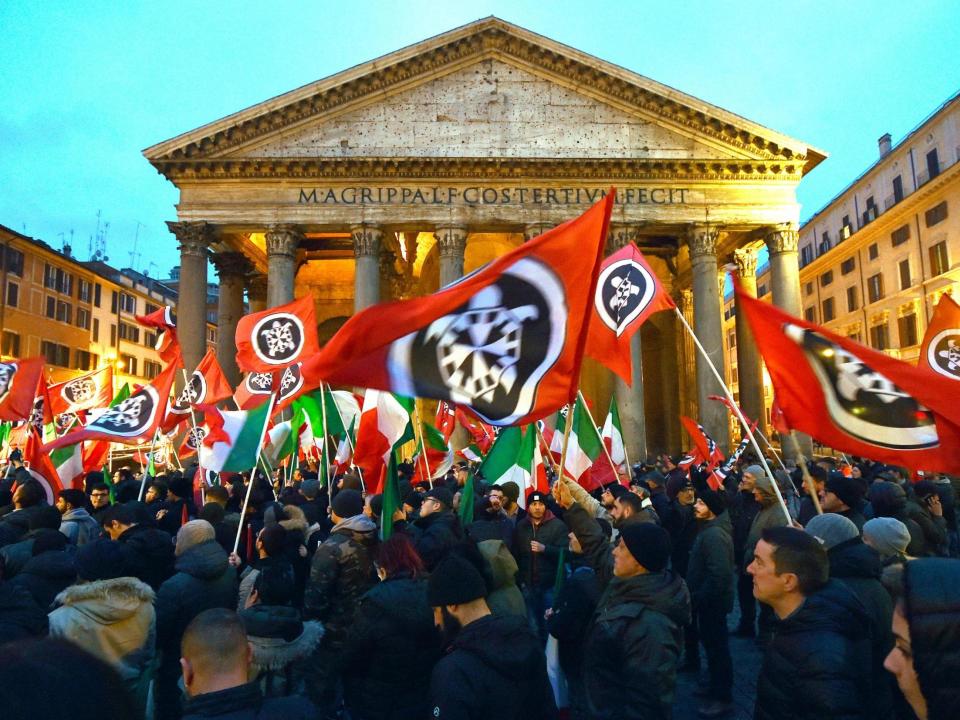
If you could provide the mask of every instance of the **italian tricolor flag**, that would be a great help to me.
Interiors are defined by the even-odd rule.
[[[82,442],[73,445],[57,448],[50,453],[50,459],[58,475],[63,488],[74,488],[74,481],[84,473],[82,446]]]
[[[516,482],[520,489],[518,504],[525,508],[527,495],[533,488],[546,492],[548,486],[541,456],[538,448],[535,428],[531,425],[526,428],[515,426],[502,429],[479,469],[485,479],[496,486],[511,481]]]
[[[209,431],[199,450],[200,464],[204,469],[219,472],[241,472],[252,469],[256,463],[272,404],[268,402],[248,411],[221,411],[214,408],[206,410],[206,418]]]
[[[415,465],[417,479],[426,479],[428,467],[430,480],[443,477],[453,464],[453,453],[441,431],[427,422],[421,422],[421,436],[417,447]],[[422,451],[425,446],[426,452]]]
[[[565,418],[562,413],[558,415],[557,426],[551,444],[551,451],[556,452],[559,462],[559,454],[562,448],[563,437],[567,422],[573,422],[570,430],[564,467],[564,471],[588,490],[594,489],[598,484],[589,472],[594,463],[603,452],[600,434],[592,422],[580,395],[573,406],[572,419],[570,411]]]
[[[629,468],[627,468],[626,453],[621,424],[615,398],[611,398],[610,408],[601,432],[601,437],[609,455],[618,471],[619,476],[615,478],[609,461],[603,452],[598,457],[591,471],[593,480],[605,486],[612,482],[625,482],[621,479],[624,475],[629,476]]]
[[[376,390],[366,390],[358,427],[353,463],[361,469],[365,486],[368,492],[376,492],[394,446],[413,438],[410,416],[414,400],[396,396],[389,392]]]

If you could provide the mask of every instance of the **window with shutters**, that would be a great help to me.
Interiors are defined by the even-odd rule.
[[[81,328],[89,330],[91,321],[91,315],[88,309],[78,307],[76,314],[76,325]]]
[[[855,286],[851,286],[846,290],[847,305],[848,313],[857,310],[859,305],[858,300],[858,288]]]
[[[887,325],[885,323],[870,327],[870,345],[877,350],[886,350],[889,346],[889,335]]]
[[[137,375],[138,359],[132,355],[121,354],[120,359],[123,365],[122,369],[124,373],[131,375]]]
[[[825,287],[830,285],[833,280],[833,271],[831,270],[823,273],[820,277],[820,281],[821,287]]]
[[[2,355],[16,358],[20,356],[20,334],[13,332],[4,330],[2,333],[2,343],[0,343],[0,352]]]
[[[157,362],[149,360],[144,360],[144,376],[149,380],[153,380],[159,375],[162,370],[161,364]]]
[[[941,241],[929,248],[930,270],[932,276],[940,275],[948,271],[950,267],[947,250],[946,241]]]
[[[45,298],[45,316],[51,319],[55,319],[56,315],[56,299],[50,295]]]
[[[868,248],[868,256],[871,261],[877,259],[879,255],[879,249],[877,243],[872,243]]]
[[[907,347],[916,345],[918,341],[917,324],[917,318],[916,314],[912,313],[898,318],[898,324],[900,344],[900,348]]]
[[[61,367],[70,367],[70,347],[49,341],[45,340],[41,342],[41,351],[44,356],[47,363]]]
[[[882,273],[878,273],[868,278],[867,282],[868,290],[868,296],[871,303],[876,302],[883,298],[884,294]]]
[[[908,241],[910,237],[910,226],[906,224],[893,231],[891,235],[891,242],[893,247],[896,247]]]
[[[845,260],[841,263],[841,275],[847,275],[855,270],[855,259],[856,258],[852,257]]]
[[[901,290],[906,290],[912,286],[911,272],[909,259],[905,259],[899,263],[899,268],[900,286]]]
[[[835,317],[834,302],[834,298],[826,298],[822,304],[822,314],[823,322],[827,322],[832,321]]]
[[[947,202],[944,201],[924,212],[925,214],[925,221],[926,227],[931,227],[941,222],[947,218]]]
[[[816,323],[816,309],[813,307],[807,307],[804,312],[804,317],[806,321],[812,323]]]
[[[57,320],[71,325],[73,320],[72,304],[62,301],[57,301],[56,318]]]
[[[19,295],[19,285],[15,283],[9,282],[7,283],[6,304],[10,307],[18,307]]]
[[[893,180],[893,188],[894,198],[895,202],[899,202],[903,200],[904,195],[903,188],[902,177],[898,174]]]

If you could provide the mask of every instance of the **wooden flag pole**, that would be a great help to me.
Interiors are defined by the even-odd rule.
[[[433,480],[430,468],[426,456],[426,444],[424,439],[423,428],[421,423],[419,411],[416,398],[414,398],[414,408],[415,436],[417,431],[419,432],[421,450],[420,457],[425,469],[430,488],[433,489]]]
[[[323,382],[320,383],[321,401],[321,407],[323,427],[323,445],[322,450],[324,466],[326,471],[325,474],[327,480],[328,502],[332,508],[333,493],[332,488],[333,484],[333,480],[330,474],[329,449],[328,445],[326,395]]]
[[[704,348],[695,333],[679,310],[674,308],[675,313],[693,341],[730,402],[730,406],[735,412],[750,440],[761,464],[770,480],[776,496],[786,517],[788,525],[792,525],[793,521],[775,478],[757,441],[754,434],[733,397],[732,393]]]
[[[562,479],[565,469],[565,464],[568,445],[569,437],[573,422],[573,411],[568,403],[568,416],[565,423],[564,433],[561,448],[560,471],[558,477]]]
[[[614,479],[619,485],[620,479],[620,472],[616,466],[603,440],[602,435],[598,429],[596,431],[600,440],[600,444],[614,474]],[[580,390],[578,388],[577,395],[580,402],[586,411],[592,427],[596,428],[596,424],[591,412]]]
[[[138,501],[142,501],[145,492],[146,478],[146,472],[143,464],[141,461],[141,466],[142,476],[140,490],[138,496]],[[151,442],[150,457],[152,457],[157,437],[161,429],[157,428],[154,434]]]
[[[195,435],[197,432],[197,425],[192,401],[188,401],[188,405],[192,430]],[[198,467],[202,478],[204,477],[201,457],[198,447],[197,456]],[[185,383],[185,392],[189,387],[189,380],[184,366],[181,369]],[[201,488],[202,494],[205,499],[205,490],[201,483]]]
[[[809,472],[805,457],[803,456],[795,435],[795,431],[791,430],[788,434],[800,466],[805,486],[810,496],[818,515],[823,514],[823,512],[813,479]]]
[[[541,430],[537,422],[533,423],[539,441],[545,452],[544,457],[547,457],[551,468],[557,476],[557,479],[560,479],[560,473],[550,450],[549,446],[546,442]]]
[[[250,473],[250,478],[241,511],[241,517],[238,527],[237,533],[233,547],[233,554],[237,553],[241,536],[244,530],[244,523],[251,493],[255,481],[255,477],[258,463],[260,460],[262,444],[263,443],[274,407],[274,403],[278,393],[275,389],[272,393],[268,402],[268,408],[257,446],[256,455],[253,466]]]

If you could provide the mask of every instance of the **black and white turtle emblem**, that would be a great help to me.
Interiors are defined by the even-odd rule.
[[[86,428],[121,437],[135,437],[141,435],[145,430],[153,425],[159,408],[163,406],[156,390],[153,386],[148,385],[113,407],[108,409]]]
[[[196,370],[191,375],[188,385],[187,383],[170,408],[171,413],[184,415],[190,413],[190,405],[203,403],[206,396],[206,382],[202,373]]]
[[[649,270],[641,264],[630,258],[615,262],[603,269],[599,276],[595,296],[595,308],[602,322],[618,336],[647,308],[653,299],[656,289],[656,283]]]
[[[930,367],[937,373],[956,380],[960,380],[960,329],[950,328],[938,333],[930,342],[927,349],[927,361]]]
[[[400,394],[444,399],[469,406],[489,423],[508,426],[530,412],[535,405],[538,385],[560,356],[564,345],[568,313],[564,287],[549,266],[534,258],[522,258],[506,269],[496,281],[479,291],[466,303],[421,330],[398,339],[391,346],[388,363],[393,389]]]
[[[64,384],[61,390],[61,397],[71,405],[80,405],[93,401],[96,397],[99,390],[99,385],[95,379],[90,377],[80,377]]]
[[[304,327],[301,320],[294,314],[286,312],[276,312],[264,317],[254,326],[252,334],[252,343],[254,351],[258,358],[266,364],[280,366],[286,365],[297,359],[304,347]]]
[[[913,397],[853,353],[832,342],[820,333],[791,324],[785,324],[783,333],[801,348],[821,386],[829,415],[838,428],[850,435],[870,444],[900,450],[919,450],[939,446],[939,439],[933,414]]]
[[[254,395],[269,395],[272,391],[272,386],[273,382],[271,373],[267,373],[249,372],[243,381],[248,392]]]
[[[303,385],[303,380],[300,363],[297,363],[285,369],[280,379],[280,386],[277,398],[277,402],[283,402],[292,397],[298,392]]]
[[[191,427],[187,432],[187,435],[184,442],[185,448],[191,451],[195,451],[199,449],[205,436],[206,438],[207,431],[204,426]]]
[[[0,363],[0,402],[4,401],[13,386],[14,378],[19,369],[19,365],[12,363]]]
[[[66,412],[56,416],[55,420],[58,433],[62,434],[72,428],[76,424],[80,425],[79,417],[76,413],[70,412]]]

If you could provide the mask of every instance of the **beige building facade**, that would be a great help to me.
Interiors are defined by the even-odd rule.
[[[180,192],[176,219],[168,223],[181,249],[179,324],[188,366],[200,359],[207,260],[213,261],[220,284],[218,325],[222,337],[232,337],[246,294],[252,311],[305,296],[314,298],[321,341],[330,337],[352,313],[378,302],[427,294],[550,228],[583,212],[613,185],[618,193],[607,249],[635,240],[694,327],[716,365],[723,366],[721,267],[736,256],[747,259],[764,243],[771,251],[771,287],[775,302],[799,313],[797,183],[826,156],[815,148],[654,81],[493,17],[424,41],[265,102],[146,149],[143,154]],[[662,312],[646,323],[634,344],[635,384],[629,388],[596,363],[586,363],[582,378],[583,393],[600,409],[617,396],[631,457],[684,447],[677,418],[681,412],[697,416],[726,445],[726,411],[705,396],[722,392],[674,316]],[[763,392],[756,353],[741,361],[756,398]],[[234,381],[239,378],[229,343],[219,343],[220,361]]]

